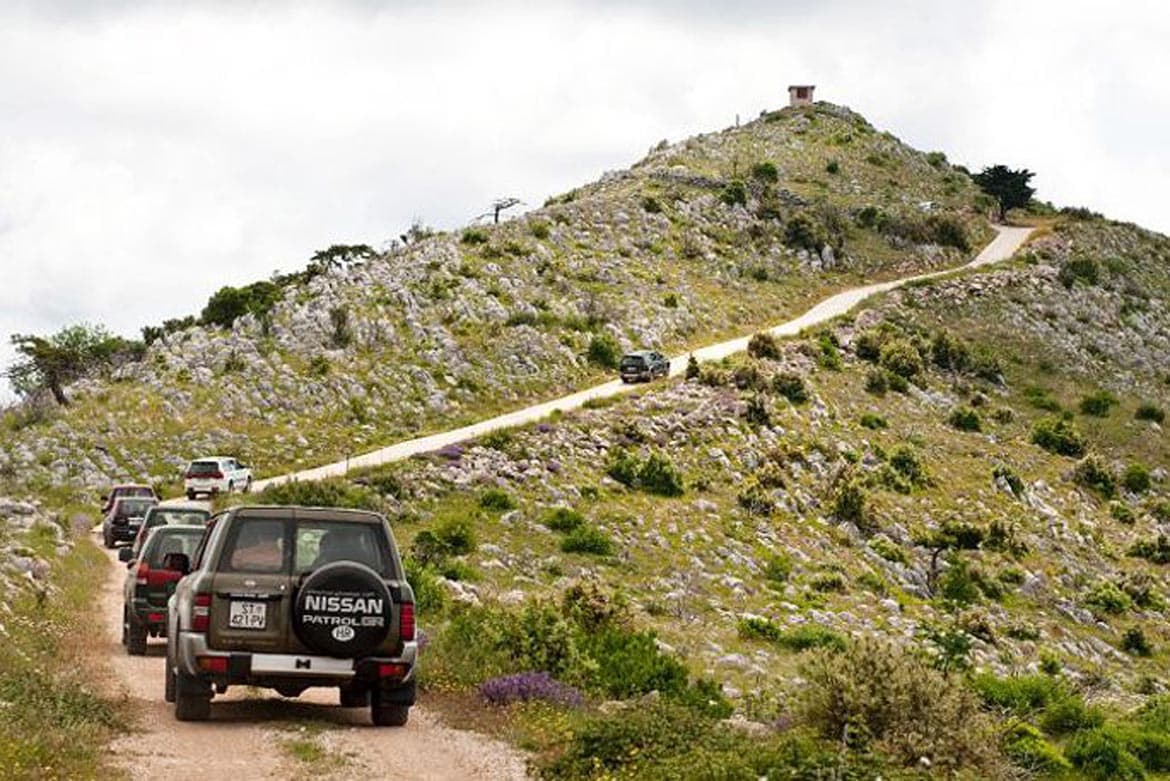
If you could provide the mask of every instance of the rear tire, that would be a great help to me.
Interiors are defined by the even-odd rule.
[[[227,488],[227,492],[229,495],[235,491],[235,485],[234,481],[229,481]]]
[[[243,493],[247,494],[251,492],[252,488],[252,481],[253,483],[251,476],[247,480],[243,489]]]
[[[375,689],[371,694],[371,716],[374,726],[385,726],[400,727],[406,725],[408,721],[410,706],[396,703],[383,702],[382,691]]]
[[[175,718],[180,721],[204,721],[210,717],[210,708],[212,693],[208,682],[177,670],[175,677]]]
[[[194,501],[196,497],[196,492],[191,490],[187,490],[186,495],[188,501]]]
[[[167,652],[165,663],[165,685],[164,698],[167,703],[175,703],[175,670],[171,659],[169,642]]]
[[[147,648],[147,640],[148,634],[147,629],[136,620],[134,614],[130,613],[127,618],[125,625],[127,651],[131,655],[140,656],[145,655]]]
[[[115,543],[109,530],[103,530],[103,541],[105,548],[109,549],[113,549],[115,547]]]

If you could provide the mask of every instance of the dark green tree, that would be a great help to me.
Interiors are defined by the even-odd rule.
[[[1013,170],[1001,165],[993,165],[972,176],[976,184],[986,193],[996,199],[999,209],[999,220],[1004,220],[1010,209],[1027,206],[1036,190],[1028,185],[1035,174],[1025,169]]]
[[[335,244],[326,249],[315,252],[311,257],[311,263],[316,265],[323,273],[357,261],[369,259],[375,257],[377,253],[368,245],[364,244],[347,245],[343,244]]]
[[[20,357],[6,372],[13,389],[22,397],[30,397],[42,390],[48,390],[59,405],[66,406],[69,402],[63,387],[98,367],[111,364],[118,356],[131,356],[143,346],[114,335],[103,327],[80,324],[67,327],[49,337],[17,334],[11,335],[11,341]]]

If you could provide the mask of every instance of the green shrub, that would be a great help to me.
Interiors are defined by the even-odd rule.
[[[840,651],[846,650],[847,643],[844,637],[838,633],[816,624],[805,624],[790,629],[786,629],[768,619],[756,617],[750,617],[739,620],[738,629],[740,637],[765,641],[785,649],[798,652],[814,648],[825,648]]]
[[[720,200],[725,204],[729,206],[746,205],[747,201],[747,192],[745,184],[742,180],[736,179],[726,184],[720,193]]]
[[[330,362],[326,356],[319,354],[312,357],[309,363],[308,367],[309,375],[317,377],[324,377],[329,373],[331,366]]]
[[[1096,260],[1089,258],[1075,258],[1065,262],[1058,273],[1058,280],[1067,288],[1071,288],[1077,281],[1092,287],[1098,283],[1100,275],[1100,268]]]
[[[817,341],[817,345],[819,352],[818,364],[823,368],[835,371],[840,371],[843,367],[843,363],[837,343],[831,333],[825,333],[820,336]]]
[[[568,553],[580,553],[604,556],[610,555],[613,551],[613,542],[605,533],[596,527],[588,524],[582,524],[570,531],[561,541],[561,551]]]
[[[1073,479],[1077,484],[1096,492],[1106,499],[1112,498],[1116,492],[1116,480],[1111,470],[1094,454],[1090,454],[1077,463],[1073,472]]]
[[[889,388],[886,371],[879,368],[875,368],[866,373],[865,391],[875,395],[881,396],[885,394]]]
[[[828,174],[834,175],[838,174],[840,170],[840,166],[838,160],[830,160],[826,165],[825,169]]]
[[[924,486],[929,484],[930,480],[927,470],[920,456],[914,448],[908,445],[898,445],[890,454],[888,461],[891,468],[904,477],[914,486]]]
[[[1122,485],[1129,491],[1133,493],[1144,493],[1150,490],[1151,484],[1151,478],[1149,470],[1144,464],[1138,463],[1132,463],[1125,470],[1122,477]]]
[[[974,432],[978,432],[982,430],[982,423],[981,418],[977,411],[968,407],[962,406],[953,409],[948,418],[948,423],[954,428],[961,431]]]
[[[916,347],[909,341],[902,339],[895,339],[887,342],[881,347],[879,362],[881,366],[893,374],[910,380],[920,374],[923,368],[922,359]]]
[[[1127,505],[1121,502],[1110,502],[1110,516],[1122,524],[1130,525],[1134,524],[1136,520],[1136,516],[1132,509]]]
[[[512,662],[514,671],[527,671],[546,672],[556,677],[577,680],[590,674],[591,667],[580,647],[577,630],[554,604],[543,601],[529,601],[517,613],[513,611],[497,615],[488,632],[472,642],[495,644]]]
[[[886,429],[888,426],[887,422],[882,416],[872,413],[864,413],[860,419],[860,425],[867,429],[876,430]]]
[[[349,310],[345,305],[333,307],[329,311],[329,315],[332,329],[330,338],[332,346],[339,349],[344,349],[352,344],[354,337],[349,315]]]
[[[674,657],[663,654],[658,647],[653,632],[631,632],[621,629],[607,629],[585,637],[583,648],[596,663],[595,685],[609,697],[624,699],[656,691],[665,696],[676,695],[685,690],[688,683],[687,668]]]
[[[835,496],[833,505],[835,518],[842,523],[852,523],[860,529],[866,530],[869,525],[868,497],[864,488],[859,480],[851,479],[839,488]]]
[[[1105,417],[1109,415],[1112,407],[1119,403],[1117,398],[1110,392],[1103,390],[1099,390],[1085,396],[1079,401],[1079,409],[1082,414],[1097,417]]]
[[[616,339],[610,333],[599,333],[592,337],[588,347],[587,356],[589,362],[601,367],[611,369],[617,368],[621,357],[621,348]]]
[[[533,237],[539,240],[543,240],[548,238],[550,234],[550,227],[547,222],[540,220],[535,220],[528,226]]]
[[[439,583],[437,575],[432,567],[421,564],[412,557],[407,556],[402,559],[407,581],[410,585],[414,594],[416,610],[421,614],[436,613],[441,610],[446,600],[446,595]]]
[[[967,560],[959,555],[955,554],[951,556],[950,566],[940,576],[937,583],[939,595],[945,600],[956,605],[963,606],[978,602],[983,593],[981,579],[973,570]]]
[[[990,778],[1001,771],[994,726],[980,710],[979,703],[958,677],[944,675],[905,650],[866,637],[854,643],[849,653],[819,652],[801,672],[806,684],[799,693],[796,711],[802,720],[826,739],[864,748],[869,741],[904,766],[918,765],[923,756],[929,759],[932,772],[947,776],[961,768]]]
[[[485,230],[478,228],[467,228],[462,232],[461,237],[462,242],[469,245],[484,244],[489,241],[489,236]]]
[[[1069,761],[1088,778],[1098,781],[1139,781],[1146,777],[1141,761],[1125,747],[1115,734],[1103,728],[1078,733],[1073,736],[1066,749],[1065,754]]]
[[[867,544],[870,548],[882,558],[888,561],[905,565],[909,562],[910,558],[908,553],[896,543],[884,536],[879,535],[869,540]]]
[[[663,301],[663,305],[667,308],[676,309],[679,305],[679,299],[677,294],[673,292],[665,294]]]
[[[1045,450],[1052,453],[1069,457],[1079,457],[1084,455],[1086,448],[1086,443],[1082,435],[1070,421],[1060,417],[1046,417],[1036,422],[1032,430],[1031,441]]]
[[[623,450],[618,450],[607,466],[606,474],[619,483],[631,488],[636,487],[641,463],[637,457]]]
[[[509,494],[505,491],[500,489],[490,489],[481,494],[479,501],[479,507],[489,510],[501,512],[516,509],[517,505],[516,500]]]
[[[1170,524],[1170,501],[1161,500],[1148,505],[1148,512],[1158,522],[1164,524]]]
[[[661,213],[662,209],[662,206],[659,200],[652,196],[644,196],[641,201],[641,205],[644,211],[653,214]]]
[[[684,492],[683,478],[679,470],[665,455],[653,453],[642,464],[638,473],[638,485],[642,490],[657,495],[669,497],[681,496]]]
[[[797,374],[789,372],[778,372],[771,378],[771,384],[774,391],[794,404],[801,404],[807,402],[810,398],[808,390],[803,378]]]
[[[1135,419],[1139,420],[1163,423],[1165,419],[1165,412],[1160,406],[1147,402],[1139,405],[1135,412]]]
[[[697,360],[693,354],[689,355],[685,373],[685,379],[691,380],[700,378],[701,370]]]
[[[1122,649],[1128,653],[1136,656],[1147,657],[1151,656],[1153,651],[1151,646],[1142,628],[1138,626],[1132,626],[1126,630],[1123,636],[1122,643]]]
[[[769,556],[764,567],[764,576],[771,586],[781,586],[787,581],[791,574],[793,565],[790,557],[782,553]]]
[[[748,399],[745,411],[745,419],[752,425],[756,427],[770,427],[772,423],[771,417],[766,398],[758,394],[754,394]]]
[[[380,511],[384,508],[381,498],[367,487],[356,485],[342,478],[331,478],[318,481],[292,481],[284,483],[268,485],[256,495],[259,502],[272,505],[288,505],[310,507],[330,507]]]
[[[803,249],[811,253],[818,253],[821,247],[826,243],[815,223],[806,214],[796,214],[785,224],[785,236],[784,241],[787,246],[798,250]]]
[[[1132,601],[1128,594],[1115,584],[1107,581],[1102,581],[1097,584],[1089,591],[1084,600],[1086,605],[1099,612],[1111,615],[1119,615],[1123,614],[1132,608]]]
[[[777,360],[782,357],[782,353],[779,344],[774,336],[766,332],[758,332],[751,337],[748,343],[747,350],[750,357]]]
[[[753,178],[761,182],[769,184],[775,184],[779,179],[779,172],[776,165],[770,161],[763,161],[753,165],[751,173]]]
[[[1139,540],[1134,542],[1128,550],[1128,555],[1145,559],[1156,564],[1170,564],[1170,539],[1164,534],[1159,534],[1155,540]]]
[[[579,512],[571,508],[563,507],[556,507],[548,512],[544,517],[543,522],[546,527],[556,532],[565,533],[571,532],[581,526],[585,521],[584,516]]]
[[[1051,394],[1048,390],[1038,386],[1030,386],[1024,390],[1024,397],[1033,407],[1052,412],[1060,412],[1062,408],[1060,404]]]
[[[1009,728],[1004,738],[1005,752],[1014,764],[1032,773],[1051,774],[1071,769],[1071,763],[1064,757],[1059,748],[1047,741],[1035,727],[1025,723],[1016,723]]]

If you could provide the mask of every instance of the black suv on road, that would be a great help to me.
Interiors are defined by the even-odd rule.
[[[619,364],[619,372],[623,382],[650,381],[659,376],[664,377],[668,375],[670,370],[670,361],[660,353],[655,351],[639,351],[625,354]]]
[[[102,527],[103,541],[106,548],[113,548],[119,542],[133,542],[137,535],[147,512],[158,503],[158,499],[152,497],[126,496],[113,499],[111,508],[104,517]]]
[[[414,596],[406,578],[388,522],[378,514],[353,510],[241,505],[211,518],[203,542],[191,558],[178,553],[168,557],[167,566],[186,572],[169,604],[166,664],[166,696],[179,720],[208,719],[212,696],[236,685],[267,687],[291,698],[311,687],[337,687],[342,707],[370,707],[374,725],[404,725],[415,699],[416,655]]]

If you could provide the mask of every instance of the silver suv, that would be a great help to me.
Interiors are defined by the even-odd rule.
[[[311,687],[337,687],[342,707],[370,707],[374,725],[405,725],[416,695],[415,672],[416,656],[414,602],[389,525],[383,517],[371,512],[316,508],[251,506],[233,508],[210,519],[203,541],[190,560],[179,552],[164,564],[185,573],[168,605],[166,698],[180,721],[208,719],[213,693],[222,693],[233,685],[267,687],[291,698]]]

